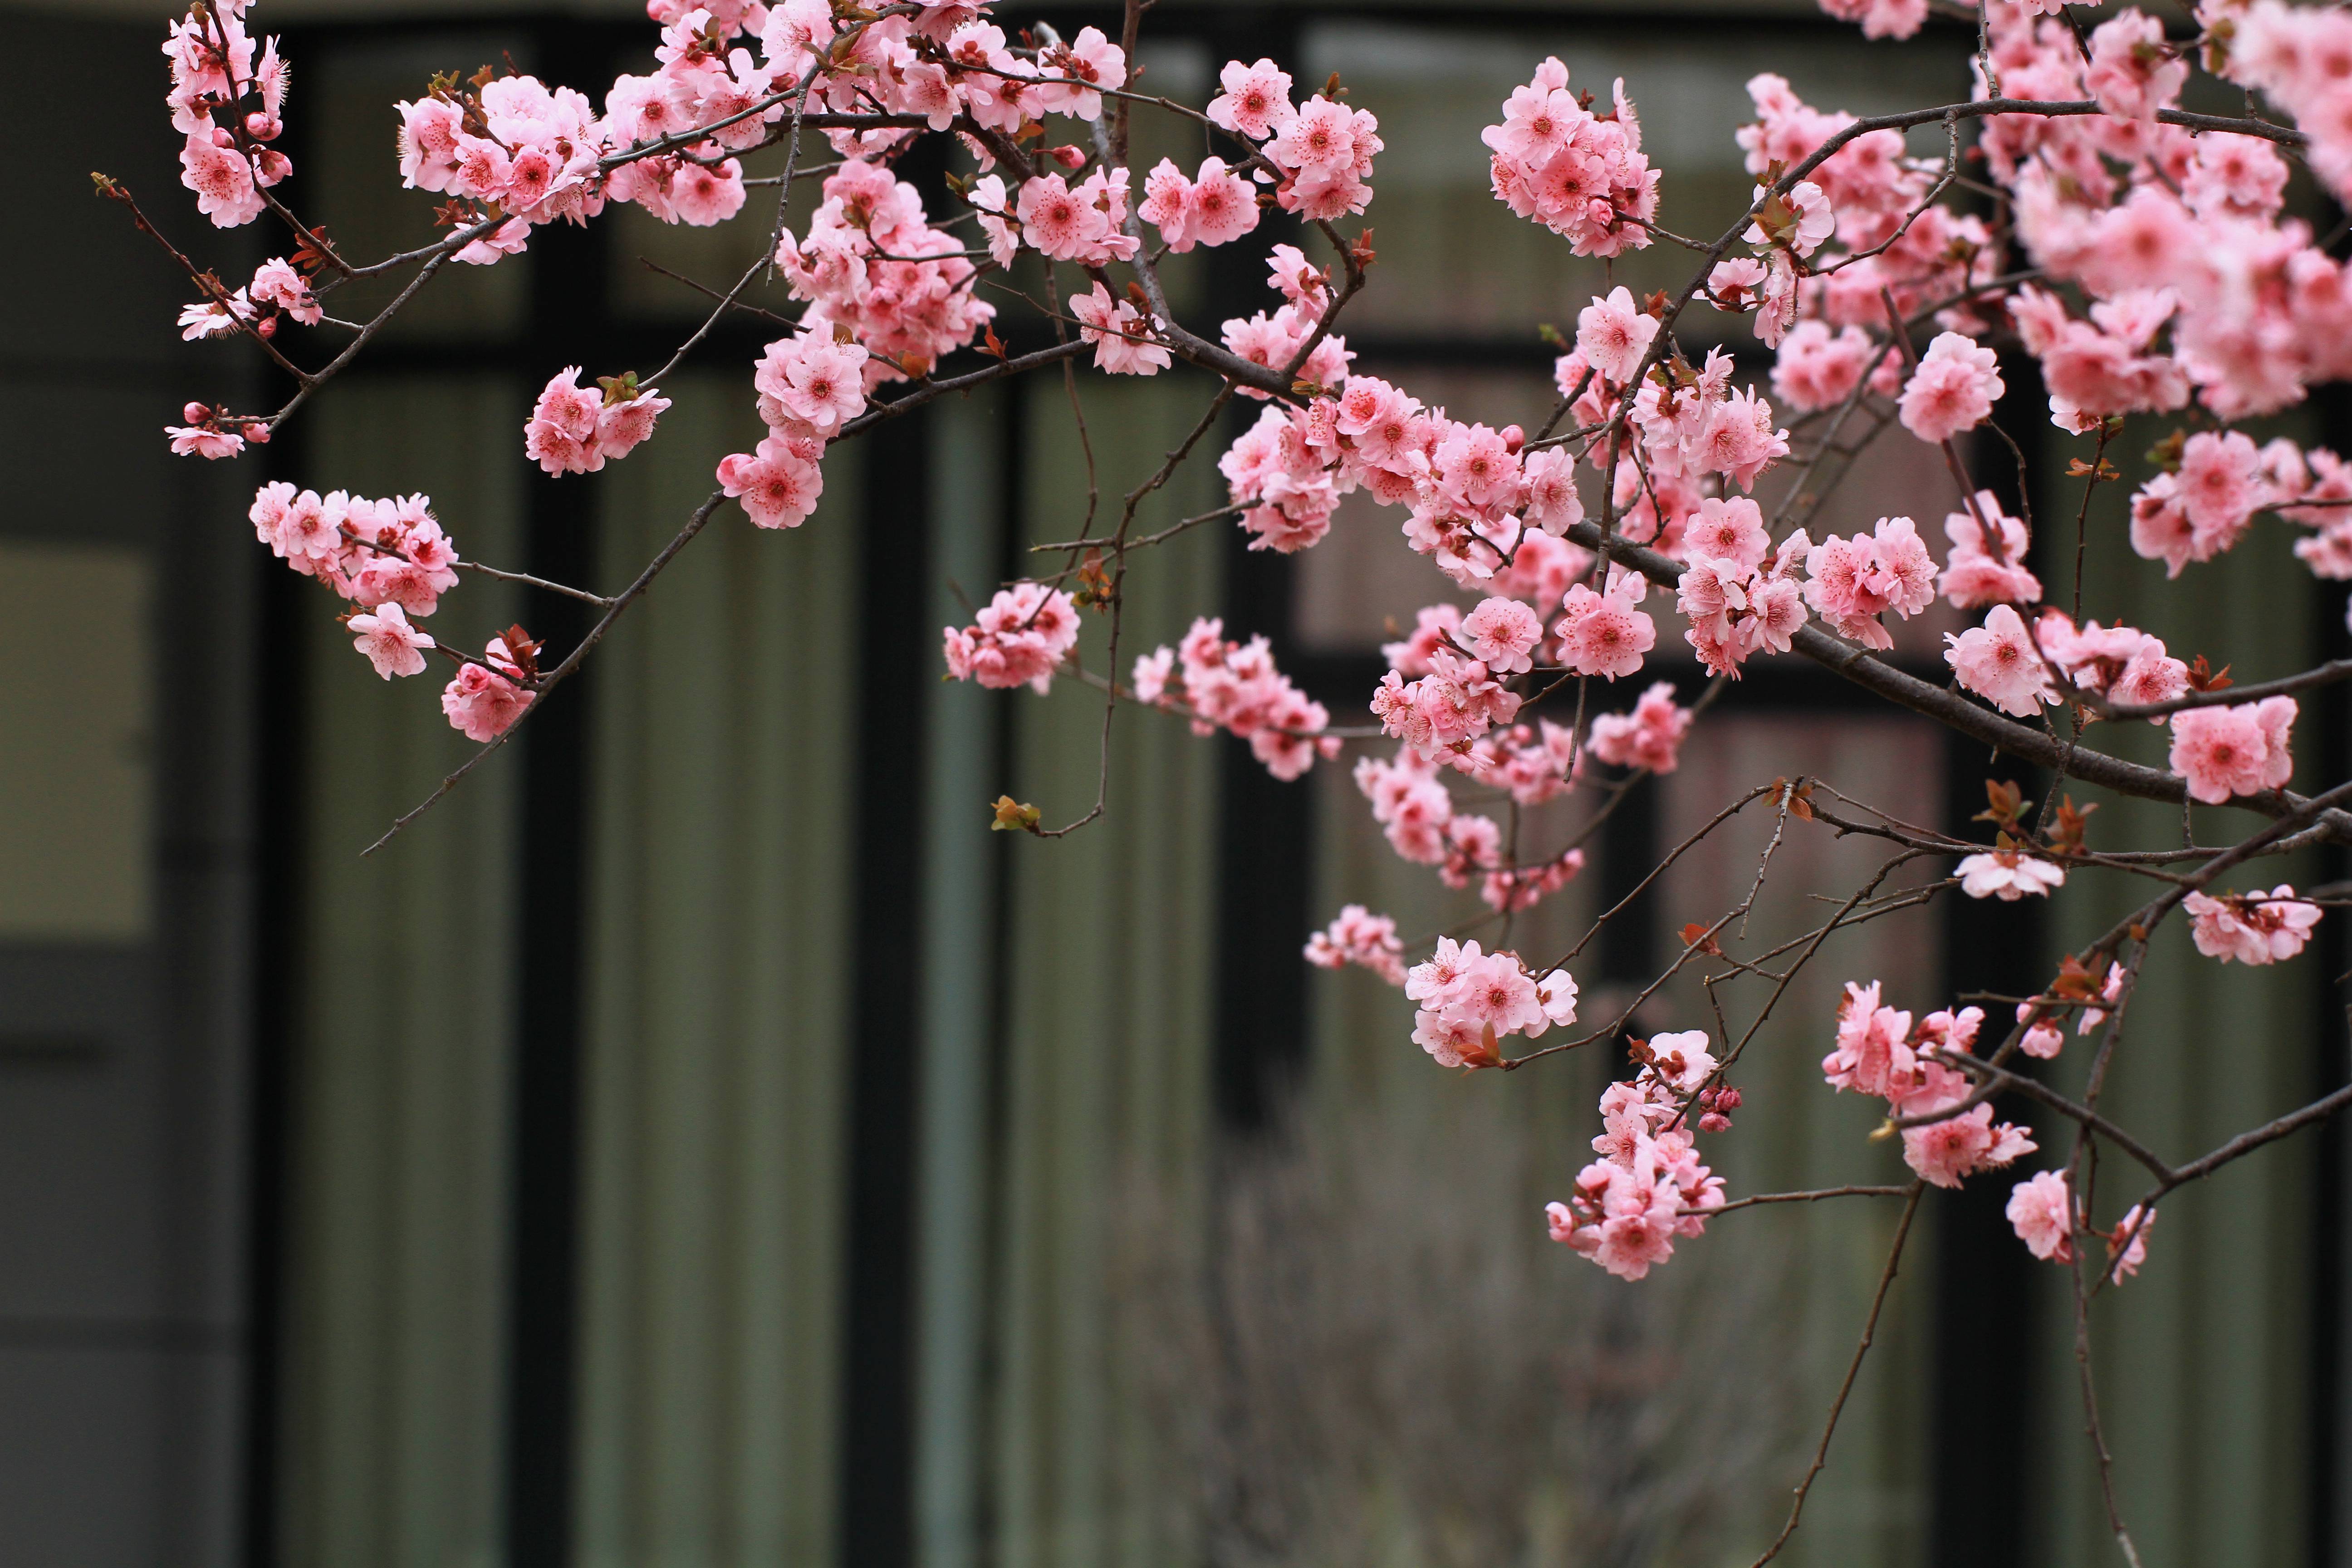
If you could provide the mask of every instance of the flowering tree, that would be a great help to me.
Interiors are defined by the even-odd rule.
[[[1924,1196],[2040,1154],[2006,1211],[2023,1247],[2072,1274],[2083,1402],[2103,1481],[2108,1468],[2087,1354],[2089,1301],[2142,1268],[2159,1200],[2352,1101],[2346,1089],[2183,1161],[2160,1154],[2099,1108],[2151,940],[2176,915],[2210,962],[2267,966],[2296,956],[2333,898],[2259,879],[2254,862],[2352,835],[2351,782],[2292,790],[2298,693],[2352,675],[2352,660],[2244,686],[2105,613],[2081,564],[2092,500],[2133,416],[2154,416],[2162,470],[2130,499],[2129,545],[2172,577],[2233,547],[2266,515],[2302,531],[2294,552],[2321,578],[2352,577],[2352,465],[2234,428],[2352,371],[2352,277],[2286,208],[2297,165],[2311,205],[2352,195],[2352,15],[2260,0],[2203,0],[2193,37],[2131,9],[2085,33],[2055,0],[1980,0],[1972,98],[1865,120],[1811,106],[1767,74],[1738,140],[1756,188],[1712,240],[1669,233],[1627,84],[1602,100],[1546,58],[1486,130],[1495,198],[1585,258],[1675,246],[1696,256],[1678,291],[1597,294],[1559,345],[1557,401],[1501,429],[1461,421],[1352,366],[1340,320],[1377,259],[1365,214],[1382,139],[1336,79],[1308,95],[1271,60],[1229,62],[1203,106],[1129,89],[1145,0],[1129,0],[1122,36],[1003,30],[979,1],[650,0],[660,68],[583,91],[509,71],[436,77],[395,106],[401,183],[438,196],[441,238],[381,259],[351,258],[282,198],[287,61],[248,30],[247,0],[196,0],[164,44],[184,183],[214,226],[284,225],[287,249],[234,289],[169,239],[118,182],[97,180],[192,280],[184,337],[250,340],[295,385],[274,413],[188,405],[173,451],[229,460],[294,418],[437,275],[524,251],[537,227],[633,202],[664,223],[768,223],[759,257],[658,370],[547,383],[520,437],[549,475],[593,474],[656,435],[664,379],[756,290],[788,316],[750,375],[765,438],[718,464],[715,489],[625,588],[609,596],[466,561],[423,495],[379,499],[261,484],[249,512],[262,544],[341,599],[355,647],[386,680],[450,665],[441,708],[481,749],[384,837],[399,832],[506,742],[730,500],[761,529],[798,528],[819,502],[827,448],[950,393],[1040,370],[1197,378],[1200,416],[1166,458],[1042,554],[1055,569],[1007,585],[943,640],[947,672],[993,689],[1077,679],[1102,696],[1104,744],[1092,807],[1064,825],[1006,795],[995,826],[1054,839],[1104,815],[1113,723],[1127,704],[1232,734],[1284,781],[1360,744],[1353,777],[1396,854],[1483,898],[1487,917],[1407,945],[1391,920],[1351,904],[1306,944],[1310,963],[1366,968],[1417,1004],[1412,1040],[1447,1068],[1504,1069],[1622,1037],[1633,1068],[1601,1096],[1597,1155],[1549,1212],[1551,1236],[1616,1276],[1638,1280],[1717,1220],[1749,1205],[1865,1196],[1899,1200],[1902,1215],[1852,1363],[1770,1559],[1797,1526]],[[1772,869],[1769,848],[1745,900],[1698,923],[1633,1004],[1580,1026],[1574,960],[1511,951],[1509,923],[1579,875],[1585,842],[1643,781],[1674,771],[1703,710],[1761,657],[1810,659],[1878,698],[2088,791],[2236,809],[2226,843],[2093,847],[2083,805],[1989,783],[1990,845],[1906,824],[1814,778],[1775,779],[1732,799],[1651,875],[1747,810],[1884,842],[1885,863],[1799,941],[1742,955],[1738,930]],[[1909,1184],[1728,1196],[1699,1145],[1731,1130],[1742,1053],[1832,934],[1943,895],[2020,903],[2087,877],[2144,889],[2147,899],[2023,996],[1962,998],[1916,1016],[1858,976],[1822,1032],[1824,1089],[1883,1100]],[[1126,575],[1174,534],[1230,521],[1264,551],[1313,549],[1354,491],[1399,515],[1403,542],[1454,590],[1393,644],[1364,724],[1344,728],[1215,618],[1120,667]],[[2056,427],[2084,445],[2071,580],[2045,588],[2065,554],[1972,478],[1961,437],[1991,423],[2006,352],[2037,359]],[[1818,541],[1803,483],[1768,512],[1756,486],[1775,466],[1834,473],[1877,438],[1935,447],[1960,497],[1937,548],[1912,517]],[[468,571],[572,595],[601,612],[575,647],[550,650],[517,626],[470,649],[424,629]],[[1266,246],[1266,308],[1208,332],[1179,319],[1160,274],[1166,255],[1244,242],[1277,213],[1298,243]],[[1217,459],[1228,504],[1147,534],[1137,513],[1226,424],[1236,398],[1259,412]],[[1651,595],[1664,595],[1709,681],[1687,707],[1668,679],[1605,711],[1658,647]],[[1947,686],[1898,668],[1889,626],[1943,599],[1978,623],[1946,638]],[[1768,397],[1717,347],[1694,359],[1676,333],[1701,301],[1777,353]],[[986,293],[1041,260],[1051,342],[1007,346]],[[1633,1010],[1686,972],[1705,979],[1714,1026],[1632,1038]],[[1129,163],[1135,114],[1174,116],[1223,149],[1193,168]],[[1823,0],[1873,37],[1916,34],[1930,0]],[[2054,1093],[2018,1059],[2057,1057],[2073,1035],[2093,1059],[2080,1100]],[[896,172],[908,151],[942,135],[961,169],[928,195]],[[2168,767],[2135,764],[2101,740],[2137,721],[2169,728]],[[369,277],[406,280],[367,321],[328,316],[338,289]],[[2197,68],[2242,91],[2235,117],[2178,109]],[[2049,1152],[1997,1108],[2029,1100],[2074,1131]],[[2095,1190],[2101,1147],[2142,1173],[2121,1200]],[[1088,616],[1107,623],[1108,662],[1087,668],[1076,650]],[[1898,871],[1950,861],[1945,880],[1889,891]],[[776,146],[782,173],[747,179],[741,155]],[[804,229],[787,221],[802,183],[822,182]]]

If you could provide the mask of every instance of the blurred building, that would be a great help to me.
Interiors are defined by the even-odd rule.
[[[0,1565],[839,1564],[964,1568],[1329,1562],[1344,1519],[1367,1563],[1717,1563],[1768,1535],[1858,1328],[1893,1215],[1741,1215],[1645,1287],[1621,1287],[1540,1238],[1539,1210],[1580,1165],[1604,1062],[1454,1081],[1409,1046],[1403,1005],[1361,974],[1309,975],[1297,944],[1345,900],[1433,930],[1461,909],[1386,855],[1341,769],[1276,784],[1232,742],[1123,714],[1105,825],[1052,846],[987,831],[999,792],[1074,816],[1091,792],[1099,709],[1075,686],[1041,700],[940,684],[937,631],[1085,510],[1086,470],[1057,379],[941,402],[835,453],[816,519],[772,537],[728,509],[520,739],[393,844],[360,852],[469,752],[418,684],[384,685],[351,654],[327,599],[255,548],[243,507],[264,477],[374,494],[423,489],[467,557],[613,590],[667,537],[754,422],[745,377],[762,324],[725,322],[677,376],[659,438],[594,479],[545,480],[521,456],[523,412],[550,373],[659,363],[707,303],[670,277],[731,278],[759,234],[660,229],[632,209],[434,289],[278,442],[232,465],[172,460],[157,432],[190,397],[258,407],[283,393],[236,349],[173,341],[184,281],[86,182],[93,167],[127,181],[167,234],[231,277],[281,247],[262,226],[217,235],[183,200],[163,108],[163,11],[111,1],[10,15],[37,156],[13,245],[0,636]],[[1269,55],[1381,116],[1375,282],[1346,325],[1359,361],[1467,416],[1538,419],[1551,395],[1537,321],[1570,322],[1600,275],[1491,201],[1477,130],[1548,51],[1597,92],[1624,76],[1665,179],[1665,222],[1697,232],[1743,198],[1744,80],[1776,69],[1812,102],[1864,112],[1964,96],[1972,30],[1874,47],[1801,4],[1240,5],[1165,0],[1150,16],[1148,82],[1197,99],[1223,58]],[[2168,1200],[2156,1262],[2107,1313],[2100,1365],[2126,1510],[2151,1563],[2352,1561],[2343,1525],[2342,1143],[2331,1130]],[[2010,1239],[1992,1181],[1928,1215],[1791,1563],[2070,1565],[2109,1552],[2080,1438],[2068,1308]],[[502,61],[590,89],[651,58],[627,5],[560,12],[421,0],[264,0],[295,64],[292,198],[361,255],[418,242],[433,203],[395,187],[390,104],[440,70]],[[1802,771],[1913,819],[1959,825],[1980,805],[1981,757],[1809,671],[1767,669],[1710,717],[1684,772],[1629,798],[1582,879],[1520,935],[1529,952],[1565,943],[1738,789]],[[1838,980],[1883,974],[1905,1006],[2024,987],[2102,910],[2062,906],[2048,929],[1948,906],[1863,928],[1763,1031],[1723,1166],[1739,1190],[1891,1179],[1895,1157],[1817,1077]],[[1198,529],[1138,572],[1122,658],[1216,610],[1339,711],[1375,679],[1381,627],[1433,595],[1381,519],[1360,511],[1294,563]],[[2341,935],[2300,991],[2179,963],[2152,973],[2114,1103],[2183,1155],[2338,1082]],[[2132,607],[2150,627],[2214,626],[2256,676],[2305,663],[2343,634],[2273,539]],[[1696,855],[1592,950],[1588,992],[1628,997],[1681,924],[1737,901],[1764,829]],[[1084,389],[1104,494],[1133,483],[1198,416],[1199,379]],[[1951,510],[1948,479],[1899,449],[1823,503],[1832,528]],[[577,604],[468,580],[434,626],[477,642],[514,619],[562,647],[583,627]],[[2064,454],[2016,381],[2006,420],[2027,451],[1980,457],[1996,487],[2056,507]],[[1800,890],[1867,877],[1867,850],[1810,835],[1780,851],[1790,890],[1759,931],[1818,923]],[[1210,320],[1266,302],[1246,258],[1207,252],[1176,283]],[[1165,522],[1218,499],[1202,462],[1143,513]],[[1663,245],[1615,273],[1643,289],[1679,276]],[[1934,669],[1938,639],[1922,626],[1899,654]],[[1044,331],[1007,295],[1007,337]],[[2329,439],[2332,405],[2286,427]]]

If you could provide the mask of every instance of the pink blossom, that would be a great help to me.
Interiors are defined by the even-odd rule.
[[[1678,764],[1678,750],[1695,718],[1692,711],[1675,703],[1675,687],[1669,680],[1652,684],[1628,715],[1602,714],[1591,721],[1591,745],[1595,755],[1614,766],[1643,768],[1659,774],[1674,773]]]
[[[1877,617],[1890,609],[1906,618],[1926,608],[1935,598],[1935,566],[1910,518],[1880,518],[1871,536],[1829,537],[1808,552],[1805,563],[1811,579],[1804,587],[1807,600],[1839,633],[1870,648],[1892,647],[1892,637]]]
[[[1401,986],[1405,984],[1405,970],[1401,959],[1402,948],[1391,916],[1373,916],[1360,904],[1347,904],[1326,930],[1313,933],[1304,952],[1307,962],[1322,968],[1336,969],[1352,963],[1369,970],[1389,984]]]
[[[1634,674],[1655,642],[1655,624],[1648,615],[1634,608],[1630,598],[1618,590],[1598,594],[1581,583],[1570,588],[1561,605],[1561,617],[1553,629],[1559,641],[1561,664],[1578,674],[1615,679]]]
[[[2090,37],[2090,61],[2084,77],[2084,88],[2107,113],[2153,125],[2159,109],[2174,106],[2187,79],[2189,67],[2166,44],[2162,23],[2131,8],[2095,29]]]
[[[436,647],[432,637],[411,626],[402,607],[396,603],[381,604],[373,612],[351,616],[345,624],[355,635],[354,647],[366,657],[382,679],[419,674],[427,666],[423,653]]]
[[[1291,78],[1265,58],[1247,67],[1237,61],[1228,61],[1221,69],[1222,92],[1206,105],[1207,117],[1221,127],[1259,142],[1291,121],[1297,112],[1290,100]]]
[[[2039,1147],[2025,1131],[2009,1123],[1993,1124],[1991,1105],[1980,1104],[1963,1113],[1902,1130],[1905,1161],[1915,1173],[1932,1184],[1947,1188],[1958,1188],[1965,1177],[1983,1170],[2003,1167]],[[1904,1115],[1922,1114],[1942,1107],[1923,1106],[1906,1100]]]
[[[511,727],[533,700],[532,695],[500,673],[477,662],[464,663],[442,693],[441,705],[452,726],[478,743],[491,741]],[[514,668],[502,639],[494,639],[488,649],[489,662],[509,671]]]
[[[977,615],[972,627],[944,629],[944,653],[949,673],[958,679],[975,679],[984,688],[1007,689],[1027,684],[1042,695],[1049,689],[1054,673],[1075,647],[1080,624],[1069,595],[1030,581],[1000,590]]]
[[[2232,895],[2216,899],[2200,891],[2189,894],[2184,906],[2191,917],[2193,939],[2200,953],[2223,961],[2264,966],[2299,954],[2323,914],[2320,906],[2295,898],[2293,886],[2282,883],[2266,894]]]
[[[1903,391],[1898,405],[1902,425],[1924,441],[1939,442],[1984,421],[2005,389],[1994,352],[1958,333],[1947,331],[1935,338]]]
[[[1952,549],[1937,587],[1956,608],[1968,609],[1992,604],[2031,604],[2042,596],[2042,584],[2023,564],[2030,542],[2025,525],[2021,520],[2003,514],[1990,491],[1977,491],[1973,509],[1948,514],[1943,527]],[[1997,560],[1985,542],[1989,524],[2001,551]]]
[[[2071,1193],[2064,1174],[2045,1170],[2014,1186],[2005,1212],[2016,1232],[2036,1258],[2070,1263],[2074,1256]]]
[[[1639,310],[1629,289],[1620,285],[1605,300],[1598,297],[1580,313],[1576,342],[1578,349],[1600,374],[1619,384],[1626,384],[1647,354],[1660,327],[1659,321]]]
[[[1703,471],[1727,475],[1748,491],[1764,468],[1789,451],[1786,430],[1773,430],[1770,405],[1751,389],[1734,393],[1710,409],[1694,459]]]
[[[740,500],[744,510],[755,525],[763,528],[796,528],[813,513],[823,492],[823,470],[789,439],[772,434],[760,442],[753,454],[732,454],[721,459],[716,475],[726,495]]]
[[[1529,652],[1542,637],[1541,621],[1532,610],[1514,599],[1489,597],[1477,605],[1461,623],[1461,641],[1470,653],[1496,673],[1523,673],[1531,668]]]
[[[2261,475],[2261,456],[2253,442],[2241,432],[2200,432],[2189,437],[2184,446],[2176,483],[2192,533],[2191,559],[2201,561],[2230,548],[2242,534],[2255,510],[2270,499]]]
[[[1340,742],[1326,733],[1329,716],[1324,705],[1308,700],[1276,668],[1267,638],[1257,637],[1244,644],[1223,638],[1222,620],[1198,616],[1177,649],[1161,647],[1138,660],[1133,683],[1138,699],[1190,714],[1195,733],[1207,734],[1221,727],[1250,743],[1254,756],[1276,778],[1288,781],[1304,775],[1318,757],[1336,756]],[[1450,804],[1433,825],[1442,829]]]
[[[1115,300],[1098,281],[1088,293],[1069,298],[1070,312],[1081,322],[1080,340],[1096,345],[1095,365],[1108,373],[1151,375],[1171,364],[1171,353],[1155,340],[1164,324],[1125,300]]]
[[[194,455],[214,460],[234,458],[243,451],[246,443],[244,437],[236,429],[212,424],[186,426],[166,426],[165,432],[170,438],[170,448],[174,456]]]
[[[235,227],[249,222],[261,214],[264,205],[250,165],[224,129],[201,129],[189,133],[180,154],[183,184],[196,194],[198,211],[221,228]]]
[[[2144,1216],[2141,1205],[2136,1205],[2127,1210],[2113,1231],[2105,1235],[2110,1263],[2110,1280],[2117,1286],[2137,1274],[2146,1258],[2147,1234],[2158,1215],[2154,1208],[2146,1209]]]
[[[2196,707],[2177,711],[2169,717],[2173,739],[2168,760],[2169,770],[2186,779],[2189,794],[2196,800],[2218,805],[2235,796],[2285,786],[2294,773],[2288,740],[2298,710],[2294,699],[2280,695],[2250,704]]]
[[[1771,552],[1770,539],[1759,504],[1745,496],[1736,496],[1725,499],[1705,498],[1699,503],[1697,515],[1685,523],[1684,547],[1691,556],[1751,568],[1760,564]]]
[[[2029,1024],[2019,1042],[2019,1049],[2028,1056],[2039,1059],[2054,1059],[2060,1055],[2064,1044],[2064,1035],[2058,1019],[2052,1017],[2031,1018],[2033,1009],[2031,1004],[2021,1004],[2017,1009],[2018,1021]]]
[[[866,398],[865,372],[869,352],[858,343],[837,342],[830,331],[804,331],[797,337],[774,341],[766,345],[753,376],[754,387],[817,435],[829,438],[865,408]]]
[[[1815,319],[1798,322],[1780,342],[1772,375],[1773,393],[1782,402],[1803,412],[1837,406],[1853,395],[1879,348],[1857,325],[1845,325],[1833,337],[1827,324]]]
[[[2058,694],[2027,627],[2014,608],[2005,604],[1993,606],[1982,626],[1957,635],[1946,634],[1948,647],[1945,657],[1963,688],[1987,699],[2003,711],[2021,718],[2034,716],[2041,703],[2058,701]]]
[[[1880,1005],[1880,984],[1875,980],[1865,986],[1848,982],[1840,1009],[1835,1048],[1822,1061],[1822,1071],[1831,1087],[1885,1098],[1897,1096],[1913,1073],[1916,1058],[1910,1044],[1911,1014]]]
[[[2012,851],[2002,850],[1969,856],[1960,861],[1957,869],[1964,893],[1974,899],[1991,897],[2011,903],[2026,896],[2043,896],[2065,881],[2065,870],[2050,861]]]

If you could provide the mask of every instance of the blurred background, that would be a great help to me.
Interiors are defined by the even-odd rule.
[[[1779,1523],[1879,1272],[1895,1208],[1746,1212],[1631,1287],[1544,1240],[1540,1211],[1589,1157],[1602,1047],[1517,1075],[1449,1076],[1409,1043],[1410,1005],[1365,974],[1309,972],[1298,945],[1348,900],[1433,932],[1475,907],[1388,854],[1341,765],[1279,784],[1234,743],[1146,713],[1120,718],[1108,822],[1059,844],[989,833],[986,803],[1005,791],[1066,820],[1091,798],[1098,708],[1073,683],[1043,699],[940,684],[937,634],[1084,510],[1085,473],[1058,378],[939,402],[834,454],[823,510],[795,533],[761,535],[730,506],[518,742],[383,852],[358,852],[468,752],[422,685],[378,682],[317,589],[267,557],[242,514],[264,478],[376,494],[424,489],[465,555],[611,591],[633,574],[756,429],[746,371],[772,327],[731,321],[671,381],[660,437],[600,477],[548,481],[521,455],[520,423],[549,374],[658,364],[708,304],[672,278],[732,279],[764,230],[663,230],[632,208],[435,287],[278,441],[230,465],[170,459],[158,432],[191,397],[254,409],[283,395],[237,348],[174,341],[184,279],[86,183],[93,167],[127,182],[169,236],[234,280],[283,244],[262,227],[211,232],[178,189],[157,9],[121,0],[29,11],[11,5],[32,174],[6,257],[15,409],[0,441],[0,1564],[459,1568],[775,1563],[939,1568],[1353,1563],[1437,1568],[1745,1563]],[[1374,282],[1346,324],[1359,363],[1465,416],[1538,423],[1552,399],[1538,321],[1567,325],[1602,276],[1491,200],[1478,131],[1547,52],[1598,94],[1627,79],[1675,228],[1712,235],[1748,195],[1734,136],[1760,69],[1822,106],[1868,112],[1965,97],[1970,28],[1873,46],[1801,3],[1249,5],[1166,0],[1151,15],[1144,85],[1200,102],[1223,58],[1269,56],[1381,116]],[[2103,1307],[2100,1369],[2126,1511],[2150,1563],[2347,1563],[2342,1154],[2332,1128],[2170,1199],[2147,1273]],[[1962,1567],[2104,1561],[2061,1279],[2015,1245],[1997,1180],[1931,1202],[1790,1563]],[[650,62],[653,30],[624,3],[561,12],[482,0],[270,0],[252,24],[287,38],[295,204],[360,256],[422,242],[434,199],[397,188],[391,107],[436,71],[503,62],[592,90]],[[2114,908],[2092,890],[2049,913],[1948,903],[1859,928],[1800,980],[1746,1060],[1747,1110],[1711,1153],[1737,1193],[1899,1178],[1867,1107],[1820,1083],[1839,980],[1884,977],[1897,1006],[2032,986]],[[1549,957],[1738,791],[1802,771],[1911,821],[1958,827],[1981,805],[1986,758],[1808,669],[1761,668],[1701,722],[1680,772],[1631,795],[1581,879],[1513,933]],[[2342,1081],[2340,930],[2326,952],[2255,984],[2175,952],[2150,970],[2112,1102],[2161,1150],[2183,1157]],[[1349,722],[1381,668],[1377,645],[1444,586],[1368,507],[1297,562],[1245,553],[1239,531],[1194,530],[1131,580],[1130,653],[1219,612]],[[2341,621],[2273,529],[2179,584],[2139,572],[2126,617],[2264,679],[2342,649]],[[1594,1020],[1653,974],[1680,927],[1738,901],[1770,829],[1759,816],[1687,858],[1579,962]],[[1082,390],[1106,491],[1131,485],[1197,416],[1205,383],[1181,374]],[[1811,830],[1786,842],[1750,935],[1763,946],[1807,930],[1878,858]],[[1931,538],[1957,495],[1928,449],[1901,438],[1822,503],[1830,531],[1908,510]],[[2059,516],[2064,460],[2025,364],[2002,415],[2021,447],[1975,455],[1995,489]],[[567,647],[579,606],[469,579],[431,628],[475,645],[512,620]],[[1255,244],[1185,258],[1181,308],[1211,321],[1269,301]],[[1145,511],[1150,527],[1219,500],[1203,460]],[[2349,725],[2331,696],[2300,744],[2339,771]],[[2093,838],[2174,832],[2170,814],[2110,805]],[[2280,428],[2341,445],[2347,409],[2319,400]],[[1667,991],[1643,1028],[1708,1026],[1700,995]],[[1616,268],[1639,291],[1682,277],[1664,245]],[[1940,680],[1938,624],[1912,623],[1898,657]],[[2095,558],[2118,557],[2123,486],[2094,509]],[[997,326],[1017,349],[1046,328],[1009,291]],[[1145,158],[1202,149],[1141,116]],[[1695,696],[1696,668],[1666,649],[1652,667]],[[945,211],[930,153],[906,167]]]

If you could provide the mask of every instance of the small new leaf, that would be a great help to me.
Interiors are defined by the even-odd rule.
[[[1715,956],[1724,956],[1723,951],[1705,922],[1687,922],[1682,929],[1681,937],[1686,950],[1693,950]]]
[[[1016,802],[1009,795],[1001,795],[994,804],[992,830],[998,831],[1016,830],[1035,833],[1039,830],[1041,816],[1039,809],[1033,805]]]
[[[2000,827],[2013,827],[2034,803],[2023,797],[2018,785],[2009,781],[1988,780],[1985,786],[1990,808],[1976,815],[1971,820],[1990,822]]]

